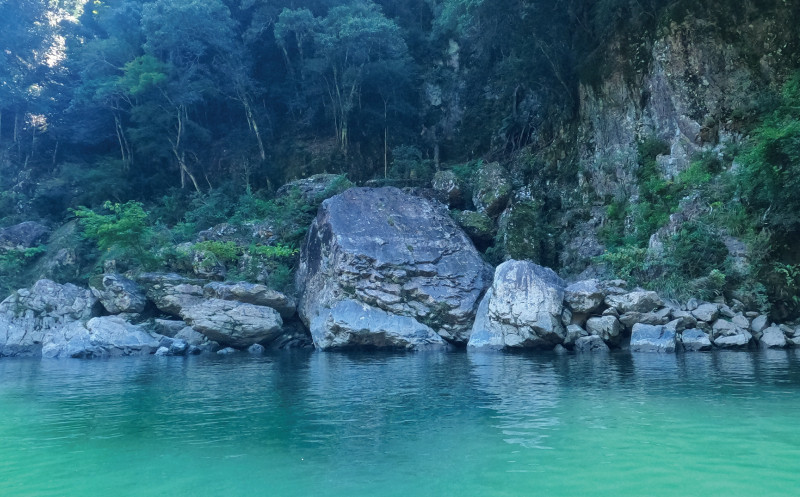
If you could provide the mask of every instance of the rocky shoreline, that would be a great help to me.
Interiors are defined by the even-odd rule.
[[[29,289],[20,289],[0,303],[0,356],[69,357],[83,358],[134,355],[178,355],[243,351],[261,353],[267,348],[314,347],[318,349],[383,348],[415,350],[463,347],[470,351],[536,349],[589,352],[628,348],[633,352],[668,352],[722,349],[781,348],[800,346],[800,327],[771,323],[768,316],[747,309],[739,302],[671,302],[650,291],[628,288],[624,281],[585,280],[568,284],[553,271],[528,261],[508,260],[492,271],[440,202],[391,188],[353,188],[324,202],[302,248],[296,286],[300,292],[295,299],[258,283],[209,281],[171,273],[105,274],[92,278],[88,289],[41,279]]]

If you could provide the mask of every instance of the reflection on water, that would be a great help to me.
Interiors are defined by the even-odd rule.
[[[449,353],[391,354],[295,352],[258,357],[137,358],[89,361],[0,360],[0,496],[106,495],[130,487],[130,495],[210,496],[215,495],[305,495],[528,495],[534,487],[539,495],[792,495],[800,449],[797,415],[800,410],[800,351],[726,352],[670,355],[617,353],[592,355]]]

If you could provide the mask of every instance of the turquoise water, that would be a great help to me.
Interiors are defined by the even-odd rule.
[[[389,355],[324,353],[287,353],[263,357],[213,357],[51,361],[0,359],[0,496],[682,496],[792,496],[800,494],[800,351],[761,353],[721,352],[711,354],[578,356],[445,353]]]

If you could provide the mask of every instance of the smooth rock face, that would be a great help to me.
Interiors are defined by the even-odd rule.
[[[647,313],[654,311],[664,305],[657,293],[652,291],[636,291],[619,295],[606,295],[605,302],[608,306],[616,308],[619,312],[624,313],[630,312]]]
[[[353,188],[324,202],[302,248],[297,285],[302,291],[298,309],[301,318],[310,330],[317,348],[357,346],[411,346],[395,336],[388,340],[383,330],[376,330],[373,344],[366,323],[385,324],[384,314],[412,319],[412,330],[432,329],[443,338],[454,343],[467,343],[480,297],[491,282],[491,269],[485,264],[469,239],[458,227],[441,204],[406,194],[395,188]],[[350,313],[356,306],[365,308],[370,317],[362,323],[354,323]],[[338,305],[342,302],[350,302],[357,305]]]
[[[141,326],[131,324],[117,316],[94,317],[85,324],[74,322],[64,328],[50,331],[45,337],[41,355],[46,358],[63,358],[67,357],[80,358],[137,355],[149,355],[158,349],[160,345],[158,340],[145,331]]]
[[[153,302],[160,311],[179,317],[183,308],[196,304],[203,296],[203,285],[206,281],[187,278],[173,273],[144,273],[137,278],[138,283],[144,287],[147,298]]]
[[[775,326],[764,329],[762,335],[759,340],[759,346],[766,348],[785,348],[787,345],[787,341],[783,331],[778,327]]]
[[[707,334],[701,330],[694,328],[690,329],[687,329],[682,332],[682,343],[685,351],[704,351],[711,350],[712,344]]]
[[[224,300],[231,300],[261,306],[271,307],[280,313],[283,319],[289,319],[296,313],[296,303],[294,299],[282,293],[261,284],[256,284],[244,282],[226,283],[212,282],[204,286],[204,296],[207,298],[214,298]]]
[[[143,290],[135,283],[131,280],[119,274],[113,273],[103,275],[94,281],[90,281],[90,288],[94,296],[98,298],[107,311],[112,314],[129,313],[140,313],[144,310],[146,303],[146,298]]]
[[[85,321],[92,316],[93,308],[97,300],[88,289],[83,289],[71,284],[62,285],[46,279],[37,281],[30,289],[20,289],[0,303],[0,356],[39,356],[44,338],[49,331],[60,329],[75,321]]]
[[[672,330],[660,325],[656,326],[643,324],[637,324],[633,326],[630,347],[632,352],[648,352],[671,353],[675,352],[676,348],[676,334]]]
[[[563,342],[567,334],[561,319],[564,293],[564,283],[552,270],[537,265],[532,262],[510,260],[497,267],[493,284],[481,303],[469,343],[468,347],[513,348],[547,348],[552,349],[555,345]]]
[[[575,313],[582,314],[589,314],[597,310],[604,301],[605,295],[597,279],[576,282],[566,287],[565,292],[565,302],[570,309]]]
[[[351,348],[355,347],[372,348],[425,349],[445,348],[447,344],[434,330],[411,317],[391,314],[383,310],[349,300],[338,301],[331,309],[323,310],[322,319],[312,320],[311,335],[316,347],[322,349]]]
[[[246,348],[255,343],[268,342],[280,335],[283,322],[278,312],[271,308],[233,301],[217,299],[206,299],[183,309],[181,315],[188,325],[211,340],[237,348]]]

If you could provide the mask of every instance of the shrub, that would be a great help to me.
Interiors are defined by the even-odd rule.
[[[79,207],[73,211],[82,226],[84,236],[95,241],[99,250],[107,253],[113,250],[119,251],[122,256],[127,257],[145,266],[152,266],[155,260],[148,250],[153,232],[148,222],[148,214],[144,209],[141,203],[132,201],[124,204],[107,202],[102,207],[108,214],[99,214],[85,207]]]

